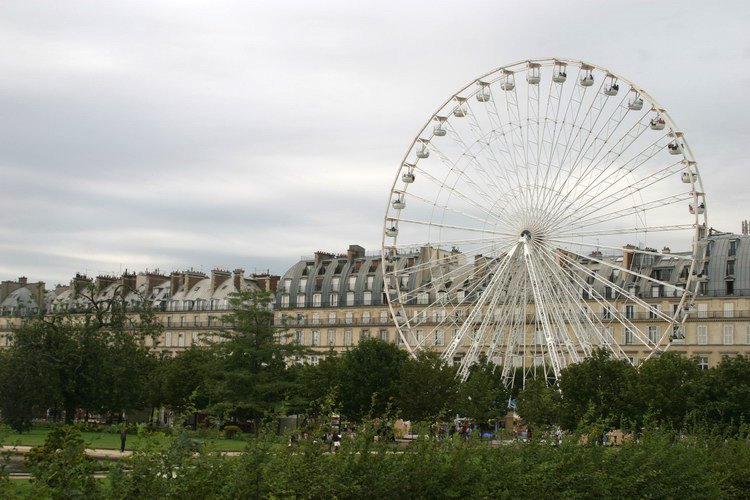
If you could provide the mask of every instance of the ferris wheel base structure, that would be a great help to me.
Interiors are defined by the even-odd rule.
[[[707,213],[705,195],[697,162],[684,135],[664,108],[650,94],[630,80],[597,65],[569,59],[549,58],[517,62],[494,70],[475,79],[449,97],[424,123],[399,164],[386,206],[382,240],[384,288],[400,341],[412,355],[446,336],[442,358],[459,363],[458,375],[465,380],[472,365],[484,357],[501,365],[507,385],[538,375],[555,380],[566,366],[580,361],[601,347],[619,359],[630,360],[622,345],[636,344],[649,357],[669,347],[692,309],[706,260]],[[647,328],[634,321],[635,314],[649,314],[654,321]],[[651,299],[670,296],[671,310],[663,310]],[[672,253],[668,248],[689,248],[690,252]]]

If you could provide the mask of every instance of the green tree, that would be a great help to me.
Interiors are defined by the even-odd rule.
[[[257,422],[261,419],[281,414],[303,406],[298,388],[297,370],[287,368],[307,352],[306,348],[291,342],[284,328],[274,326],[271,306],[274,295],[263,291],[243,291],[233,295],[230,300],[232,312],[223,320],[235,328],[221,331],[219,340],[208,347],[211,353],[211,364],[207,372],[207,392],[211,402],[208,409],[211,413],[239,420]]]
[[[707,421],[721,424],[728,430],[736,432],[742,424],[750,423],[750,367],[750,357],[741,355],[735,357],[725,357],[718,366],[710,370],[705,381],[704,393],[707,399],[703,412]]]
[[[483,422],[507,414],[509,394],[503,382],[502,368],[484,357],[471,367],[467,380],[461,385],[458,396],[457,410],[460,414]]]
[[[407,357],[407,353],[393,344],[376,339],[364,339],[354,348],[343,355],[339,375],[339,382],[340,398],[344,415],[353,420],[359,420],[368,415],[376,416],[384,414],[389,405],[394,403],[399,391],[400,370]]]
[[[301,397],[307,398],[308,404],[304,411],[310,415],[318,415],[324,412],[334,410],[340,406],[339,389],[340,372],[343,358],[337,355],[334,351],[330,351],[317,365],[307,364],[300,367],[299,374]]]
[[[548,427],[560,424],[561,400],[559,391],[554,387],[549,386],[545,378],[538,378],[527,380],[525,386],[520,392],[517,401],[517,410],[520,416],[534,427]]]
[[[682,427],[685,417],[701,409],[702,403],[700,396],[701,380],[704,374],[695,361],[687,358],[678,353],[668,352],[651,358],[640,365],[638,371],[638,394],[649,417],[664,425],[670,425],[675,428]]]
[[[562,395],[562,426],[567,429],[574,429],[581,425],[586,426],[596,423],[610,429],[621,427],[625,428],[633,424],[638,425],[643,414],[636,387],[637,381],[637,372],[633,366],[623,361],[612,359],[608,351],[600,349],[581,362],[569,366],[562,371],[559,384]]]
[[[416,421],[425,421],[448,415],[454,412],[459,386],[455,368],[448,365],[441,359],[438,353],[425,351],[420,351],[415,359],[410,357],[402,363],[400,371],[400,381],[397,400],[397,405],[403,418]]]
[[[167,356],[160,360],[158,372],[162,404],[181,414],[185,413],[189,408],[205,409],[210,405],[209,392],[207,388],[211,368],[216,364],[213,350],[194,346],[185,350],[174,357]]]

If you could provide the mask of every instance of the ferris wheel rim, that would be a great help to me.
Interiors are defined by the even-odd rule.
[[[398,234],[391,236],[387,235],[389,215],[394,194],[407,194],[406,190],[396,189],[404,167],[409,164],[409,157],[419,142],[427,143],[433,138],[428,134],[429,139],[423,139],[423,134],[434,121],[447,121],[450,116],[444,117],[440,113],[454,101],[465,102],[479,92],[479,88],[466,92],[471,88],[500,72],[511,71],[515,74],[526,72],[532,63],[549,66],[558,63],[596,70],[627,84],[638,95],[651,105],[650,110],[656,111],[664,120],[674,137],[679,137],[684,149],[682,153],[685,161],[692,164],[690,172],[694,172],[694,178],[691,179],[692,192],[697,204],[698,195],[704,196],[702,179],[690,145],[666,109],[657,102],[647,91],[630,80],[601,66],[579,60],[555,57],[556,58],[538,58],[522,60],[496,68],[472,80],[445,100],[427,120],[409,145],[397,171],[387,201],[382,231],[381,248],[384,260],[389,249],[398,249]],[[405,311],[403,305],[397,310],[390,298],[386,282],[383,289],[388,299],[388,306],[395,319],[399,311]],[[415,354],[407,338],[403,338],[403,333],[396,318],[397,334],[401,336],[402,343],[411,354]],[[693,249],[697,248],[698,238],[699,214],[696,213],[694,218]],[[697,261],[694,249],[688,279],[689,284]],[[707,210],[704,202],[702,215],[703,225],[707,227]],[[680,310],[689,295],[689,290],[684,290],[680,302]],[[410,320],[406,314],[405,324],[410,329]],[[670,323],[674,324],[678,318],[676,312]],[[698,285],[698,280],[694,279],[696,290]],[[667,282],[662,285],[673,286]],[[684,324],[684,317],[679,324]],[[507,68],[521,67],[513,70]],[[387,245],[388,239],[393,242]],[[666,330],[662,337],[667,335]],[[384,266],[384,278],[386,274]]]

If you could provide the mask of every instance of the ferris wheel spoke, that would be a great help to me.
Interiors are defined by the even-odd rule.
[[[619,128],[627,116],[627,107],[622,105],[622,100],[621,103],[611,114],[605,123],[595,135],[589,146],[580,152],[570,167],[570,174],[565,180],[559,191],[564,191],[569,185],[569,181],[574,178],[580,166],[579,178],[585,178],[592,173],[592,165],[596,165],[594,161],[609,143],[610,139]],[[591,154],[589,154],[590,149],[599,141],[600,147]],[[606,133],[604,138],[600,137],[601,132]],[[583,162],[588,159],[588,163]]]
[[[438,286],[444,286],[449,282],[451,284],[445,287],[446,295],[446,300],[450,300],[458,291],[463,289],[466,282],[471,273],[476,273],[480,275],[489,267],[494,264],[494,260],[488,260],[478,266],[474,262],[457,267],[442,275],[436,280],[431,275],[431,279],[411,290],[407,289],[401,294],[401,289],[402,285],[397,286],[399,303],[407,304],[413,300],[418,300],[419,295],[431,289],[434,285],[435,281],[438,281]],[[410,268],[395,275],[394,278],[409,276],[414,273],[419,273],[425,271],[430,271],[432,267],[424,267],[422,270]],[[474,286],[481,286],[481,282],[477,282]],[[469,286],[469,292],[475,290]]]
[[[616,292],[649,310],[651,306],[635,294],[627,290],[623,287],[617,284],[603,278],[588,270],[575,260],[568,257],[569,251],[565,254],[561,253],[561,258],[580,271],[593,276],[595,281],[610,287]],[[619,271],[625,276],[630,276],[646,280],[654,286],[669,288],[678,292],[682,295],[686,292],[684,288],[629,269],[627,269],[612,262],[606,262],[590,255],[585,258],[590,260]],[[673,318],[663,315],[659,315],[663,319],[671,321]],[[623,278],[622,283],[626,282],[628,278]]]
[[[615,235],[642,234],[660,232],[668,232],[677,231],[694,230],[695,226],[692,224],[683,224],[685,225],[663,226],[636,227],[616,228],[588,231],[578,231],[556,232],[554,236],[565,237],[585,237]],[[548,237],[548,241],[554,241],[559,242],[564,241],[557,238]],[[571,244],[574,242],[566,241]]]
[[[611,190],[618,190],[623,187],[620,183],[626,180],[627,176],[632,176],[634,172],[644,165],[667,146],[660,143],[664,137],[662,137],[626,161],[621,166],[610,172],[605,170],[600,171],[598,175],[588,183],[578,195],[580,198],[585,196],[592,200],[600,200],[603,194]],[[576,201],[572,199],[568,204],[568,208]],[[636,192],[631,186],[629,194]]]
[[[616,309],[616,305],[610,303],[595,289],[591,287],[577,275],[572,275],[573,279],[581,288],[581,290],[587,290],[592,298],[602,305],[603,309],[610,312],[608,314],[613,322],[630,331],[634,339],[636,339],[643,345],[650,348],[656,347],[654,342],[651,342],[648,337],[627,318]],[[570,264],[587,274],[586,275],[595,277],[594,279],[610,285],[616,285],[603,279],[590,271],[574,262]],[[647,310],[655,311],[643,301],[633,300],[635,302],[646,306]],[[659,312],[666,321],[672,320]]]
[[[629,197],[636,193],[653,186],[660,182],[667,180],[673,181],[676,174],[684,170],[681,160],[668,166],[633,183],[621,190],[608,193],[609,189],[605,189],[595,194],[581,196],[588,196],[590,200],[575,208],[579,212],[583,212],[587,215],[596,211],[612,205]]]
[[[592,328],[592,332],[596,328],[590,318],[590,311],[584,306],[571,288],[571,282],[562,275],[561,270],[554,259],[550,257],[549,250],[545,249],[541,254],[544,265],[556,282],[562,293],[560,297],[560,302],[566,304],[562,306],[562,311],[572,311],[577,310],[579,314],[569,314],[569,320],[570,324],[578,326],[572,328],[572,333],[580,344],[585,355],[589,355],[592,349],[590,339],[584,336],[586,329],[584,325],[584,321]]]
[[[436,186],[446,190],[455,195],[469,205],[477,209],[482,213],[486,214],[489,218],[498,222],[505,222],[500,214],[495,213],[488,209],[487,206],[492,206],[488,199],[485,199],[489,204],[484,206],[478,203],[475,198],[454,187],[456,186],[446,186],[438,179],[425,170],[415,167],[415,170],[425,177]]]
[[[692,255],[687,254],[660,252],[654,249],[647,250],[638,248],[628,248],[627,251],[637,254],[648,255],[659,257],[666,259],[674,259],[679,260],[692,261],[693,259]],[[567,240],[553,238],[549,238],[548,241],[560,244],[564,244],[572,246],[580,246],[599,250],[604,249],[613,250],[621,253],[625,249],[621,246],[609,246],[593,242],[587,242]],[[579,253],[563,249],[562,250],[579,255]]]
[[[542,289],[547,296],[548,312],[551,316],[555,327],[553,331],[555,339],[555,344],[558,348],[562,356],[567,351],[567,358],[574,362],[579,361],[579,354],[570,339],[571,330],[575,330],[575,321],[570,317],[568,308],[562,299],[564,291],[549,277],[555,273],[548,266],[545,260],[541,255],[541,249],[535,252],[539,272],[539,276],[543,285]],[[567,366],[567,362],[562,364]]]
[[[693,197],[692,193],[684,193],[627,207],[623,209],[617,210],[595,217],[585,218],[587,214],[580,214],[584,219],[578,219],[578,223],[572,228],[582,228],[597,225],[606,222],[610,222],[630,216],[635,216],[645,213],[652,213],[652,211],[680,203],[684,203],[692,201]],[[644,227],[642,231],[647,231],[648,227]]]
[[[427,226],[433,228],[452,229],[458,231],[472,233],[479,233],[512,238],[516,236],[508,232],[504,232],[493,230],[467,226],[461,226],[450,224],[441,224],[429,221],[409,219],[400,218],[402,219],[395,219],[401,224],[409,224]]]
[[[589,165],[583,173],[582,177],[590,178],[589,187],[598,185],[602,178],[609,174],[613,165],[619,160],[625,151],[639,140],[644,132],[648,129],[649,121],[645,113],[607,152],[603,157]],[[551,206],[557,207],[561,201],[557,200],[547,200]],[[627,168],[630,162],[626,162],[615,170],[622,171]],[[568,199],[569,193],[565,197],[564,201]],[[592,177],[594,172],[599,173]],[[584,189],[584,194],[588,189]]]
[[[456,174],[451,191],[458,191],[454,186],[461,180],[466,186],[470,188],[490,205],[494,202],[495,198],[492,193],[489,193],[473,180],[470,176],[466,174],[466,170],[467,166],[461,167],[458,164],[458,160],[465,159],[461,157],[456,161],[452,161],[442,150],[432,143],[430,143],[431,150],[435,152],[448,171],[444,180],[436,179],[441,189],[450,186],[447,182],[447,177],[452,173]],[[490,184],[485,184],[485,187],[492,186],[491,182]],[[419,169],[424,173],[426,169]]]
[[[423,197],[412,192],[402,191],[395,191],[396,194],[405,198],[412,199],[422,202],[427,206],[431,206],[435,209],[442,210],[443,212],[447,212],[464,217],[482,224],[486,224],[487,220],[468,213],[464,211],[452,207],[447,204],[439,204],[435,202],[432,202]]]
[[[458,333],[452,340],[448,347],[443,353],[444,359],[451,359],[466,335],[467,330],[471,328],[476,318],[480,313],[482,308],[488,299],[497,282],[505,276],[506,272],[516,253],[518,245],[515,245],[510,251],[507,259],[496,266],[497,271],[493,273],[489,284],[478,296],[471,311],[460,328]]]

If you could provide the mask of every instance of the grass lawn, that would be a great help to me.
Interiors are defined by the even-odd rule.
[[[3,444],[13,444],[31,446],[35,446],[43,444],[50,428],[45,426],[34,426],[31,431],[20,434],[13,432],[8,435]],[[119,434],[104,432],[83,432],[82,434],[86,447],[98,449],[114,449],[119,450],[120,446],[120,438]],[[246,442],[240,439],[230,440],[224,438],[212,440],[201,440],[213,450],[222,451],[242,451],[245,447]],[[126,450],[133,450],[139,443],[141,439],[137,435],[129,434],[126,441]]]

